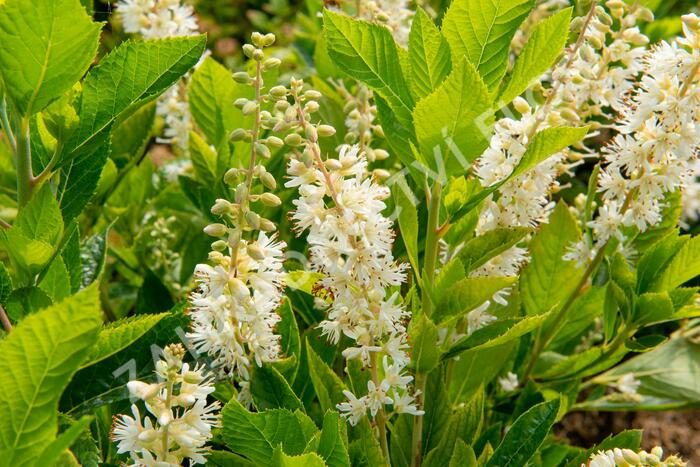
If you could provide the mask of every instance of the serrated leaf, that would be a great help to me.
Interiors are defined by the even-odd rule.
[[[12,228],[17,229],[25,236],[30,239],[37,240],[53,245],[57,244],[63,232],[64,226],[58,204],[51,191],[49,185],[44,185],[32,198],[29,202],[19,213]]]
[[[422,99],[416,104],[413,114],[416,135],[423,158],[427,161],[429,168],[439,174],[453,175],[466,172],[472,162],[488,145],[493,120],[492,103],[487,88],[473,65],[463,58],[455,61],[455,65],[451,73],[436,90]]]
[[[557,416],[560,404],[559,398],[533,406],[515,421],[506,434],[503,440],[486,463],[486,467],[492,467],[525,466],[534,455],[546,437]]]
[[[62,454],[66,450],[78,439],[89,426],[93,419],[91,416],[85,416],[78,420],[60,435],[44,449],[36,464],[37,465],[61,465],[56,463],[56,461]]]
[[[302,455],[308,443],[318,431],[312,420],[299,411],[292,412],[284,409],[278,409],[270,410],[259,413],[252,413],[246,410],[236,399],[232,399],[222,410],[222,437],[227,446],[234,452],[243,455],[254,462],[265,466],[272,457],[275,449],[278,445],[288,454],[293,456]]]
[[[5,305],[13,289],[13,283],[11,278],[4,264],[0,261],[0,305]]]
[[[398,211],[398,221],[401,232],[401,239],[403,240],[411,265],[415,271],[419,270],[418,236],[419,230],[417,212],[417,200],[408,186],[404,178],[402,177],[392,186],[392,190],[395,204]]]
[[[569,25],[573,8],[567,8],[543,20],[536,24],[531,33],[527,42],[516,60],[506,85],[498,99],[502,105],[506,105],[528,88],[534,80],[538,78],[550,68],[560,55],[566,43],[569,32]]]
[[[299,409],[303,409],[302,403],[294,393],[289,384],[281,374],[274,368],[270,366],[254,367],[250,385],[250,389],[256,408],[260,411],[271,409],[287,409],[292,410]]]
[[[427,373],[434,369],[439,362],[440,356],[440,351],[437,343],[438,339],[438,328],[423,312],[412,318],[408,331],[409,337],[412,344],[411,355],[411,362],[414,369],[417,373]]]
[[[0,361],[0,383],[3,389],[0,395],[0,410],[4,415],[0,419],[0,463],[10,466],[33,465],[45,447],[56,438],[58,402],[62,392],[96,340],[101,320],[101,314],[97,290],[94,286],[42,311],[32,314],[21,322],[10,335],[0,342],[0,353],[4,356]]]
[[[465,55],[480,73],[489,89],[495,89],[506,71],[511,41],[516,31],[534,5],[534,0],[454,0],[444,16],[442,30],[449,43],[452,52],[453,62],[458,63]]]
[[[98,339],[95,345],[91,350],[89,355],[81,365],[81,369],[97,363],[113,355],[132,344],[149,331],[164,318],[168,315],[166,313],[154,315],[141,315],[132,317],[114,322],[106,326],[100,331]]]
[[[15,289],[9,296],[5,305],[8,316],[14,321],[18,321],[32,313],[39,311],[51,305],[53,300],[41,289],[35,286],[28,286]]]
[[[65,264],[61,256],[57,256],[50,264],[43,278],[39,284],[39,288],[45,292],[54,302],[59,301],[69,296],[71,292],[70,276]]]
[[[155,103],[150,103],[143,106],[123,121],[117,123],[111,135],[110,142],[110,156],[118,168],[123,168],[131,159],[140,157],[145,150],[152,135],[153,127],[155,120],[156,107]]]
[[[232,105],[235,99],[242,97],[251,98],[255,95],[251,86],[237,84],[233,79],[230,71],[209,56],[197,67],[192,76],[188,89],[189,106],[195,121],[206,137],[207,141],[216,147],[226,140],[230,132],[239,127],[245,127],[243,114]]]
[[[469,272],[481,266],[494,257],[515,245],[527,235],[532,232],[532,229],[524,227],[514,227],[512,228],[498,228],[487,232],[468,241],[460,251],[457,257]]]
[[[409,59],[411,67],[411,86],[416,96],[421,97],[428,95],[441,83],[450,72],[452,65],[449,45],[431,19],[423,9],[418,7],[412,21],[409,36]]]
[[[444,359],[449,359],[467,350],[478,350],[491,348],[505,343],[511,340],[519,338],[528,333],[541,326],[544,321],[549,317],[549,313],[521,318],[505,318],[479,329],[457,341],[442,357]]]
[[[324,8],[323,15],[324,31],[330,56],[338,67],[351,77],[363,82],[383,97],[394,112],[399,122],[406,128],[411,128],[411,112],[414,104],[401,68],[398,50],[389,30],[384,27],[353,19],[343,14],[336,13]]]
[[[319,455],[313,452],[292,456],[286,454],[283,450],[281,445],[278,445],[274,450],[271,462],[271,467],[325,467],[327,465]]]
[[[583,274],[583,269],[577,267],[575,262],[563,260],[564,256],[571,244],[579,240],[580,236],[576,222],[565,204],[559,203],[550,217],[548,223],[543,225],[530,243],[531,262],[522,271],[519,287],[522,301],[527,315],[534,315],[549,311],[553,307],[566,300],[574,291]]]
[[[104,267],[107,251],[107,240],[110,228],[108,227],[100,233],[87,238],[80,247],[80,262],[82,269],[82,281],[81,288],[85,288],[98,279],[102,272]]]
[[[345,400],[343,392],[346,388],[343,382],[323,360],[316,353],[307,340],[306,347],[306,352],[308,364],[309,374],[320,405],[323,411],[334,410],[337,404]]]
[[[666,291],[671,290],[700,275],[700,236],[696,236],[685,242],[663,270],[654,280],[648,288],[652,291]]]
[[[70,152],[70,159],[79,153],[92,152],[88,149],[103,144],[112,126],[121,115],[138,103],[144,103],[156,97],[172,85],[193,66],[197,63],[203,51],[206,40],[204,35],[145,41],[128,41],[120,45],[101,60],[99,65],[90,71],[84,81],[80,112],[80,126],[67,146],[66,153]]]
[[[350,461],[347,448],[347,435],[345,432],[345,421],[341,419],[338,413],[330,411],[325,413],[321,432],[318,445],[316,451],[324,460],[328,467],[350,467]]]
[[[431,318],[439,325],[451,320],[464,317],[470,311],[482,305],[483,303],[492,298],[495,293],[510,286],[518,279],[514,277],[469,277],[461,280],[446,290],[440,297],[436,297],[438,300],[435,310]]]
[[[512,179],[533,168],[554,154],[581,141],[587,134],[589,127],[575,127],[561,126],[555,127],[547,128],[535,134],[518,164],[507,180]]]
[[[60,204],[62,215],[65,223],[77,218],[92,199],[96,192],[105,166],[107,162],[110,149],[108,142],[101,146],[96,147],[91,151],[86,152],[67,162],[61,169],[61,182],[57,194]]]
[[[72,87],[83,75],[91,63],[97,51],[101,25],[92,21],[78,0],[7,0],[0,8],[0,68],[6,92],[11,96],[20,113],[28,116],[41,110]]]
[[[189,150],[196,179],[200,182],[210,187],[214,187],[217,181],[217,154],[197,133],[192,131],[189,138]]]

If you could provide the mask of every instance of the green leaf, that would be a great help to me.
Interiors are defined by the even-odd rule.
[[[5,307],[8,315],[12,320],[17,321],[32,313],[39,311],[51,305],[53,300],[41,289],[35,286],[16,288],[9,296],[6,302]]]
[[[61,256],[57,256],[50,264],[43,278],[39,284],[39,288],[45,292],[54,302],[59,301],[69,296],[71,292],[70,276],[65,264]]]
[[[282,446],[278,445],[274,450],[271,462],[271,467],[325,467],[327,465],[319,455],[315,453],[307,453],[294,456],[290,456],[283,452]]]
[[[557,416],[561,400],[557,399],[535,405],[519,417],[509,429],[500,445],[496,449],[485,466],[489,467],[525,466],[533,456],[546,437]]]
[[[654,323],[665,321],[671,318],[674,312],[674,306],[668,293],[644,293],[638,297],[634,321],[639,326],[643,326]]]
[[[589,127],[575,127],[561,126],[557,127],[547,128],[537,133],[530,142],[519,164],[508,178],[510,180],[533,168],[554,154],[581,141],[587,134]]]
[[[455,65],[451,73],[436,90],[419,101],[413,112],[416,135],[423,158],[427,161],[429,168],[441,175],[443,171],[448,176],[466,172],[471,162],[483,152],[488,145],[493,117],[491,98],[483,81],[472,64],[463,58],[454,61]]]
[[[450,382],[449,390],[451,399],[456,403],[469,401],[481,388],[494,380],[515,351],[517,341],[511,340],[503,344],[485,349],[467,350],[461,353],[459,359],[453,360],[453,376]]]
[[[3,415],[0,419],[0,464],[10,466],[34,465],[47,444],[55,440],[57,429],[57,409],[61,394],[97,339],[101,316],[97,289],[92,287],[42,311],[33,314],[24,319],[0,344],[0,383],[3,389],[0,395],[0,410]]]
[[[130,161],[135,158],[139,158],[145,150],[152,135],[155,118],[156,107],[155,103],[150,103],[141,107],[135,112],[123,121],[117,123],[111,135],[110,152],[110,156],[114,161],[118,168],[122,168]]]
[[[508,318],[502,319],[475,331],[471,334],[460,339],[441,357],[444,359],[449,359],[467,350],[478,350],[491,348],[522,336],[541,326],[544,321],[549,317],[549,313],[548,313],[521,318]]]
[[[425,414],[423,415],[422,436],[422,452],[424,457],[431,450],[436,448],[447,433],[450,428],[449,420],[451,413],[451,405],[444,386],[442,371],[437,369],[427,375],[427,382],[423,399]]]
[[[288,454],[295,456],[303,454],[308,443],[315,436],[318,431],[312,420],[299,411],[292,412],[285,409],[278,409],[270,410],[259,413],[252,413],[247,410],[234,398],[222,409],[222,420],[223,426],[221,434],[225,443],[233,452],[243,455],[254,462],[265,466],[272,457],[275,449],[278,445]]]
[[[447,11],[443,20],[442,30],[449,43],[452,53],[453,63],[458,63],[465,55],[480,73],[489,89],[495,89],[506,71],[510,44],[516,31],[534,5],[534,0],[454,0]]]
[[[12,280],[3,263],[0,261],[0,305],[5,305],[13,289],[13,285]]]
[[[217,181],[217,154],[197,133],[192,131],[189,138],[189,150],[196,180],[210,187],[214,187]]]
[[[196,36],[144,41],[128,41],[120,45],[100,61],[99,65],[90,71],[84,81],[80,113],[80,125],[67,147],[73,157],[79,153],[92,152],[87,149],[102,145],[117,118],[138,104],[144,103],[156,97],[173,84],[193,66],[197,63],[204,49],[206,36]]]
[[[502,105],[506,105],[528,88],[534,80],[538,78],[552,66],[560,55],[567,41],[569,32],[569,25],[573,8],[566,8],[543,20],[536,24],[529,36],[528,40],[514,64],[512,72],[505,87],[498,98]]]
[[[58,194],[63,219],[66,224],[79,215],[92,199],[96,192],[110,151],[109,143],[105,141],[103,145],[81,154],[67,162],[61,169],[62,179]]]
[[[515,227],[511,228],[498,228],[487,232],[468,241],[460,251],[457,257],[465,266],[468,272],[478,268],[494,257],[514,246],[527,235],[532,232],[532,229],[524,227]]]
[[[87,238],[80,247],[80,262],[82,269],[82,281],[81,288],[85,288],[97,280],[102,273],[104,267],[107,251],[107,240],[110,228],[108,227],[100,233]]]
[[[0,230],[0,239],[4,244],[5,248],[8,253],[14,267],[15,274],[19,279],[20,284],[29,282],[29,278],[43,269],[46,264],[51,260],[55,250],[51,244],[38,240],[34,240],[22,234],[19,228],[14,227],[8,230]]]
[[[406,128],[411,128],[411,112],[414,104],[400,64],[398,50],[389,30],[385,27],[353,19],[343,14],[324,9],[323,14],[324,31],[330,57],[341,70],[351,77],[363,82],[383,97],[394,112],[399,122]]]
[[[39,111],[66,92],[83,76],[96,55],[101,25],[92,21],[78,0],[7,0],[0,8],[0,71],[6,92],[11,96],[20,113],[27,116]]]
[[[28,204],[20,211],[12,228],[17,228],[22,234],[28,238],[45,242],[51,245],[56,245],[60,239],[63,232],[63,222],[61,218],[61,213],[57,202],[52,193],[48,184],[45,184],[32,198]]]
[[[530,243],[531,261],[522,272],[520,282],[520,293],[523,305],[527,315],[534,315],[549,311],[553,307],[559,304],[572,294],[583,274],[583,269],[577,268],[575,262],[563,260],[563,256],[567,251],[571,244],[579,240],[580,236],[577,225],[568,208],[564,203],[559,203],[550,217],[548,223],[543,225]]]
[[[320,404],[322,411],[334,410],[337,404],[346,399],[342,391],[346,389],[342,381],[330,367],[318,356],[307,340],[306,345],[306,353],[308,362],[309,374]]]
[[[449,462],[449,467],[477,467],[477,460],[473,448],[462,441],[458,440],[456,445],[455,445],[453,454]]]
[[[89,355],[81,365],[81,369],[100,362],[129,346],[140,338],[168,315],[165,313],[154,315],[140,315],[121,320],[111,323],[103,328],[100,332],[98,340]]]
[[[410,340],[412,344],[411,359],[412,366],[417,373],[427,373],[433,370],[439,362],[440,356],[440,351],[437,343],[438,339],[438,331],[437,327],[424,313],[420,313],[411,320],[408,332]]]
[[[251,86],[237,84],[233,79],[230,71],[211,57],[207,57],[197,68],[193,74],[188,89],[189,106],[195,121],[206,137],[207,141],[216,147],[228,140],[229,133],[236,128],[244,126],[244,118],[242,113],[232,105],[235,99],[241,97],[253,98],[253,90]]]
[[[413,18],[409,35],[409,59],[411,67],[411,77],[410,82],[415,95],[419,97],[426,96],[436,89],[449,73],[452,66],[449,45],[431,19],[423,9],[418,7],[416,13]]]
[[[393,189],[394,200],[398,213],[398,221],[401,232],[401,238],[403,241],[412,267],[414,271],[419,271],[419,265],[418,236],[419,230],[417,212],[417,200],[410,189],[404,178],[400,177],[392,187]]]
[[[45,448],[35,465],[55,465],[56,461],[68,447],[69,448],[86,430],[94,418],[90,416],[83,417],[72,425]]]
[[[438,325],[454,319],[463,317],[470,311],[480,306],[486,301],[492,298],[495,293],[510,286],[516,281],[516,277],[469,277],[461,280],[446,290],[440,297],[434,312],[432,318]]]
[[[337,412],[327,411],[324,416],[323,425],[316,451],[325,461],[328,467],[350,467],[350,461],[347,448],[347,435],[345,432],[345,421],[341,419]]]
[[[295,394],[283,376],[275,368],[266,365],[261,367],[255,367],[253,373],[250,384],[250,389],[256,408],[260,411],[271,409],[284,408],[292,410],[299,409],[303,409],[302,403]]]
[[[669,291],[700,275],[700,235],[692,238],[684,244],[658,276],[653,281],[649,289],[652,291]]]

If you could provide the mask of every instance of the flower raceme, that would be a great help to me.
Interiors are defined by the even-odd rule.
[[[162,358],[156,363],[156,373],[160,382],[150,384],[136,380],[128,382],[127,386],[131,396],[143,402],[147,412],[142,416],[136,403],[131,406],[132,416],[122,414],[116,417],[112,432],[112,439],[117,443],[118,453],[129,453],[134,465],[145,466],[182,466],[185,458],[192,464],[205,464],[208,449],[205,445],[212,437],[212,429],[219,426],[218,412],[220,407],[218,400],[207,405],[207,398],[214,390],[212,378],[199,364],[193,367],[183,361],[185,350],[181,344],[172,344],[165,347]]]

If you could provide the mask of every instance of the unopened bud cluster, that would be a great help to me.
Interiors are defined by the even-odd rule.
[[[118,443],[118,454],[128,453],[136,465],[183,465],[184,459],[188,459],[190,464],[204,464],[209,448],[205,447],[206,442],[212,438],[212,429],[219,426],[219,412],[220,406],[218,400],[207,405],[207,396],[214,392],[213,380],[200,366],[190,367],[189,363],[183,363],[185,348],[180,344],[170,344],[164,349],[162,358],[156,363],[156,373],[160,382],[150,384],[137,380],[128,382],[127,387],[131,396],[143,402],[147,412],[142,416],[136,403],[131,406],[133,417],[123,414],[116,417],[112,432],[112,439]]]
[[[278,360],[280,356],[280,336],[275,333],[275,325],[281,319],[276,312],[282,298],[283,280],[282,266],[286,244],[276,241],[276,224],[258,213],[265,207],[277,207],[283,202],[273,192],[278,187],[274,176],[268,172],[263,162],[284,145],[284,141],[273,133],[280,131],[271,122],[272,114],[262,108],[275,102],[275,87],[264,93],[263,71],[278,67],[281,62],[275,58],[266,58],[264,50],[275,42],[275,35],[252,33],[252,43],[243,47],[244,53],[256,63],[253,75],[246,72],[234,73],[234,79],[255,89],[255,99],[239,99],[234,103],[244,114],[253,116],[254,122],[251,129],[240,128],[232,132],[231,139],[239,144],[248,143],[250,151],[247,167],[231,168],[224,174],[224,183],[229,189],[230,197],[217,199],[210,212],[220,220],[206,226],[203,232],[215,239],[208,257],[212,265],[198,264],[194,275],[199,288],[191,296],[192,331],[188,334],[197,350],[211,355],[214,365],[222,374],[237,378],[239,385],[239,400],[247,404],[250,400],[248,383],[251,365]]]
[[[374,104],[372,91],[364,85],[359,83],[355,85],[355,90],[349,91],[342,82],[336,85],[336,89],[346,102],[343,110],[346,115],[345,124],[347,131],[345,137],[345,143],[349,145],[358,145],[365,154],[367,159],[370,163],[383,160],[390,156],[385,149],[373,148],[374,138],[384,139],[383,127],[376,121],[377,110]]]
[[[599,451],[592,456],[582,467],[682,467],[688,464],[678,456],[672,455],[664,459],[663,457],[664,453],[662,447],[656,446],[648,452],[643,450],[636,452],[630,449],[624,449],[616,448],[604,451]]]

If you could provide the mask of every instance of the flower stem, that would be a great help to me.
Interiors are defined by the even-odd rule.
[[[7,333],[11,332],[12,328],[12,325],[6,312],[4,308],[0,304],[0,323],[1,321],[3,327]]]
[[[387,418],[383,407],[379,409],[375,418],[376,423],[379,433],[379,441],[385,460],[387,466],[390,466],[390,457],[387,438],[386,425],[386,420]],[[372,353],[370,368],[372,380],[376,387],[379,387],[380,383],[378,376],[376,354]]]
[[[422,439],[423,415],[413,417],[414,421],[412,437],[412,456],[411,463],[412,467],[418,467],[421,465],[422,457]],[[427,375],[423,373],[416,373],[415,378],[415,396],[416,406],[422,408],[424,403],[424,395],[427,379]]]

